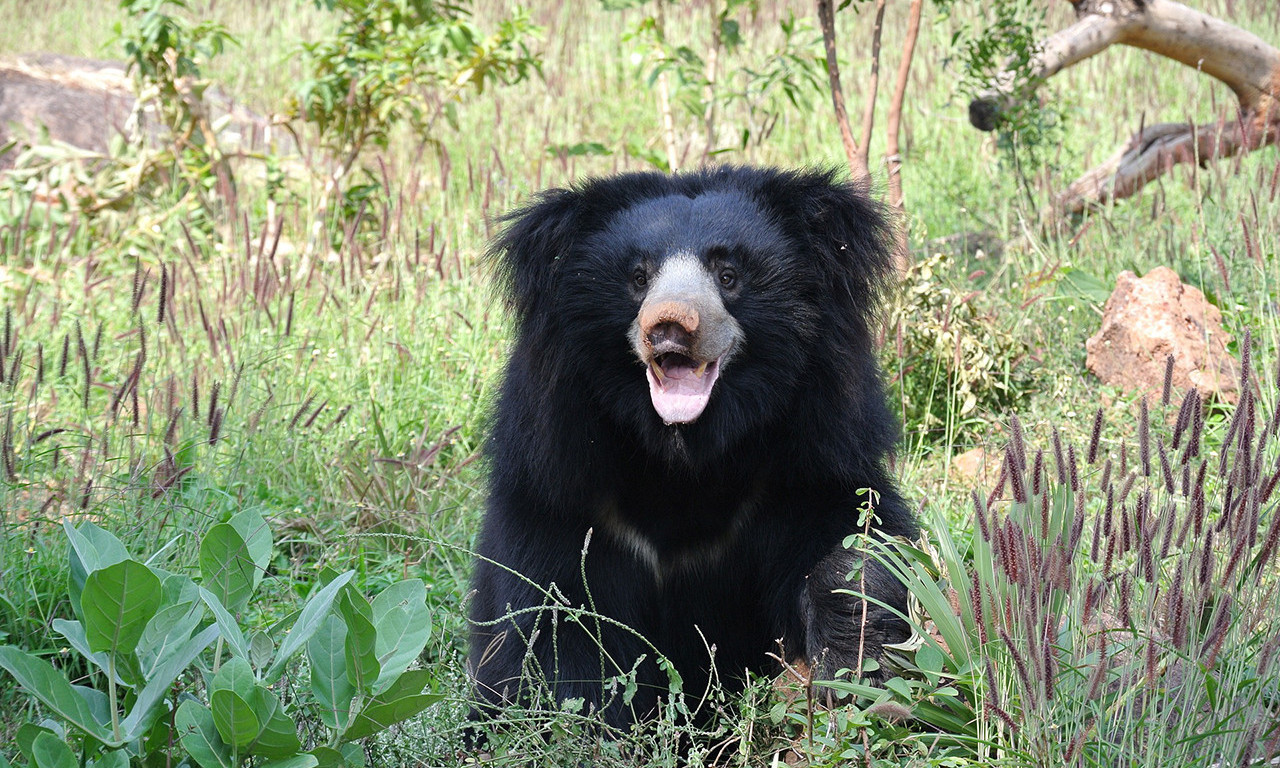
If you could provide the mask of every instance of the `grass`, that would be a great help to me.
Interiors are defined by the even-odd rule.
[[[462,105],[458,129],[442,129],[440,152],[421,152],[406,134],[365,158],[377,191],[359,233],[313,220],[315,187],[299,168],[276,203],[283,227],[278,244],[267,233],[260,163],[244,161],[240,202],[209,223],[165,213],[175,200],[165,195],[78,225],[27,187],[10,188],[0,211],[4,474],[0,492],[0,639],[55,659],[63,655],[49,622],[69,614],[59,520],[87,518],[109,527],[140,554],[179,539],[167,556],[181,568],[183,548],[234,507],[260,505],[279,533],[270,583],[245,622],[264,627],[297,605],[298,593],[326,563],[355,568],[366,591],[410,575],[425,578],[437,629],[425,658],[452,699],[367,749],[378,765],[455,763],[465,705],[463,600],[483,496],[481,453],[486,414],[502,363],[507,328],[480,258],[500,216],[538,189],[639,166],[626,144],[662,151],[655,101],[628,35],[647,9],[608,13],[595,3],[547,3],[532,12],[545,31],[543,80],[491,91]],[[946,250],[928,294],[971,298],[981,320],[954,326],[984,344],[998,336],[1008,344],[1011,394],[934,425],[910,424],[898,466],[905,488],[934,523],[940,555],[915,562],[934,582],[974,566],[979,589],[1038,606],[984,549],[969,495],[978,483],[951,472],[953,457],[976,444],[1000,451],[1015,412],[1031,442],[1054,433],[1083,454],[1099,404],[1106,419],[1101,452],[1116,458],[1139,441],[1138,398],[1101,384],[1084,370],[1084,340],[1097,330],[1101,296],[1081,284],[1113,285],[1118,272],[1169,265],[1221,307],[1235,354],[1249,331],[1261,414],[1276,408],[1280,218],[1274,150],[1168,176],[1132,201],[1117,203],[1062,233],[1041,231],[1035,213],[1060,187],[1147,122],[1211,118],[1232,102],[1224,88],[1183,68],[1131,49],[1113,49],[1055,78],[1047,91],[1066,114],[1050,164],[1022,184],[993,139],[968,127],[947,49],[953,30],[980,22],[968,8],[925,25],[913,70],[903,137],[910,240],[917,259]],[[793,747],[815,766],[871,757],[885,765],[1043,764],[1064,754],[1090,716],[1097,750],[1077,749],[1066,762],[1104,765],[1209,764],[1258,736],[1221,728],[1200,739],[1167,726],[1169,707],[1220,713],[1216,690],[1251,697],[1240,706],[1275,721],[1280,672],[1258,658],[1276,634],[1275,560],[1259,564],[1263,587],[1244,586],[1236,597],[1255,613],[1232,624],[1223,672],[1131,699],[1118,671],[1108,710],[1065,688],[1055,705],[1028,693],[1012,657],[1044,639],[1010,624],[1010,643],[949,647],[948,666],[933,670],[916,655],[911,690],[895,699],[915,712],[914,726],[855,709],[827,714],[777,700],[763,686],[721,706],[730,713],[712,734],[689,739],[674,720],[621,743],[583,741],[566,715],[549,743],[536,723],[517,733],[505,754],[513,761],[681,764],[766,764]],[[283,111],[301,71],[295,45],[328,29],[329,20],[308,2],[194,2],[193,15],[222,21],[241,41],[206,71],[264,115]],[[24,23],[0,31],[0,55],[38,49],[98,57],[119,57],[111,26],[124,17],[114,4],[79,0],[47,8],[21,4]],[[764,143],[717,157],[734,163],[841,164],[840,143],[823,94],[812,93],[808,108],[778,105],[778,124]],[[905,360],[887,343],[886,371],[934,397],[953,397],[944,375],[946,356],[920,347]],[[839,17],[847,98],[860,106],[870,21],[854,4]],[[1263,0],[1211,0],[1197,5],[1274,41],[1280,40],[1280,15]],[[927,737],[944,679],[960,691],[970,740],[955,750]],[[1053,596],[1073,618],[1062,644],[1062,668],[1089,670],[1091,628],[1077,592]],[[782,5],[764,4],[742,29],[747,42],[725,68],[753,65],[751,53],[777,44]],[[673,39],[705,47],[706,6],[670,7],[666,20]],[[37,711],[6,682],[0,685],[4,743]],[[991,232],[1003,247],[976,254],[949,248],[940,239],[962,232]],[[896,63],[904,4],[892,3],[886,26],[886,71]],[[1103,518],[1101,467],[1082,465],[1092,491],[1084,513],[1091,524]],[[1016,736],[984,701],[1023,708],[1030,724]],[[1210,409],[1205,438],[1223,443],[1233,410]],[[556,157],[547,147],[599,141],[608,153]],[[946,324],[946,312],[907,307],[906,325]],[[697,142],[700,119],[677,112],[682,141]],[[747,125],[742,103],[724,109],[723,126]],[[475,12],[482,26],[505,6],[481,1]],[[1172,641],[1166,657],[1190,665],[1197,657]],[[978,638],[971,607],[956,635]],[[308,249],[318,225],[334,248]],[[1026,511],[1006,501],[995,508],[1015,520]],[[1189,549],[1168,560],[1167,587]],[[1277,519],[1273,503],[1260,509],[1260,527]],[[1059,26],[1069,14],[1055,3],[1048,23]],[[1165,608],[1150,589],[1143,610]],[[1211,479],[1212,499],[1231,482]],[[1270,467],[1276,446],[1259,449]],[[1081,556],[1082,573],[1101,566]]]

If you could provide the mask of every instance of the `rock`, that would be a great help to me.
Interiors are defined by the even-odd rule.
[[[48,139],[105,154],[111,135],[122,131],[133,107],[134,100],[122,65],[109,62],[49,55],[37,55],[0,62],[0,144],[16,139],[23,140],[47,129]],[[0,156],[0,168],[11,168],[17,151],[9,151]]]
[[[976,482],[985,483],[992,481],[998,474],[1003,457],[1003,452],[997,449],[989,450],[985,447],[979,446],[954,456],[951,461],[952,472],[961,480],[970,483]]]
[[[1182,283],[1175,272],[1163,265],[1138,278],[1130,270],[1120,273],[1115,289],[1105,304],[1101,329],[1086,342],[1086,367],[1105,383],[1129,392],[1143,392],[1153,401],[1161,397],[1167,356],[1174,355],[1173,383],[1175,393],[1194,387],[1204,396],[1234,404],[1239,398],[1239,367],[1226,347],[1229,337],[1223,330],[1221,312],[1208,302],[1200,290]]]
[[[134,115],[135,99],[124,63],[50,54],[31,54],[0,59],[0,145],[16,139],[18,146],[0,155],[0,170],[11,168],[18,153],[47,131],[48,139],[104,155],[114,134],[135,135],[139,129],[153,140],[162,140],[153,126],[146,125],[150,114]],[[211,123],[221,126],[219,133],[220,144],[244,151],[264,149],[269,120],[242,107],[216,88],[210,88],[203,97]]]

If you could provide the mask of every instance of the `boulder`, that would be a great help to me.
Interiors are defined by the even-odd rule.
[[[1154,401],[1161,397],[1167,357],[1172,354],[1174,360],[1172,383],[1176,394],[1195,386],[1203,395],[1234,404],[1239,398],[1239,367],[1226,346],[1230,336],[1223,330],[1221,312],[1208,302],[1200,290],[1183,283],[1172,269],[1161,266],[1140,278],[1128,270],[1120,273],[1115,289],[1105,304],[1101,329],[1086,342],[1086,367],[1105,383],[1129,392],[1143,392]]]
[[[18,146],[0,154],[0,170],[11,168],[19,150],[42,139],[41,133],[46,132],[48,139],[104,155],[114,134],[134,136],[140,131],[154,141],[165,140],[149,123],[148,109],[136,116],[133,86],[124,63],[50,54],[31,54],[0,59],[0,147],[13,140]],[[220,126],[219,139],[224,146],[242,151],[264,150],[269,119],[242,107],[216,87],[203,94],[210,121]],[[272,143],[281,144],[278,129]]]

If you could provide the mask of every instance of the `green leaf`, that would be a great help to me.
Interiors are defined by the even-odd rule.
[[[316,768],[346,768],[347,764],[342,753],[335,749],[328,747],[316,747],[309,754],[317,759]]]
[[[228,644],[233,655],[240,658],[248,659],[249,653],[249,647],[235,619],[226,609],[216,595],[201,586],[200,591],[200,598],[213,614],[215,623],[222,637]]]
[[[270,662],[274,654],[275,647],[269,635],[265,632],[260,631],[254,633],[249,644],[249,653],[248,660],[255,669],[265,668]]]
[[[263,686],[257,684],[251,703],[259,720],[263,725],[260,733],[250,749],[252,754],[273,759],[287,758],[296,754],[303,746],[297,735],[297,726],[293,718],[286,714],[277,697]]]
[[[385,689],[417,659],[429,638],[431,630],[430,612],[426,604],[426,591],[424,583],[418,579],[400,581],[385,589],[372,602],[372,620],[376,630],[375,651],[381,668],[373,690],[375,694]]]
[[[345,647],[348,676],[358,693],[368,693],[378,678],[380,667],[376,653],[377,634],[372,619],[371,605],[354,587],[344,590],[338,601],[338,612],[346,623],[347,631]]]
[[[251,562],[254,566],[252,573],[252,588],[256,589],[270,563],[273,545],[272,535],[268,525],[260,513],[255,509],[244,509],[232,517],[228,522],[239,534],[245,545]]]
[[[936,684],[943,669],[944,657],[938,649],[930,645],[922,645],[917,651],[915,657],[915,664],[925,675],[930,682]]]
[[[346,729],[352,717],[351,706],[356,692],[348,678],[345,649],[347,631],[345,622],[338,616],[329,614],[308,643],[307,652],[310,663],[310,684],[313,695],[320,706],[319,717],[326,726],[341,733]]]
[[[251,704],[232,689],[214,690],[210,697],[212,716],[217,732],[225,742],[239,750],[246,748],[257,738],[263,727]]]
[[[156,668],[187,641],[205,617],[204,605],[196,603],[169,604],[161,608],[150,621],[138,643],[138,656],[141,663],[141,680],[147,680],[151,678]]]
[[[125,560],[92,572],[86,578],[82,597],[82,609],[86,639],[92,652],[105,652],[119,656],[133,653],[148,623],[158,610],[162,592],[160,579],[146,566],[136,560]]]
[[[374,697],[354,720],[343,736],[344,740],[349,741],[361,739],[385,729],[389,726],[415,716],[431,705],[443,699],[445,694],[416,692],[405,695]],[[415,688],[421,692],[430,682],[430,675],[424,670],[414,670],[404,674],[400,679],[409,690]],[[395,692],[399,693],[404,687],[397,686]]]
[[[194,700],[187,700],[180,705],[177,711],[175,720],[181,745],[192,758],[203,768],[232,768],[233,763],[230,749],[220,736],[216,728],[210,710]]]
[[[295,624],[282,643],[271,666],[263,677],[263,682],[269,684],[275,681],[283,672],[285,664],[296,653],[300,651],[320,626],[324,618],[328,615],[339,592],[354,577],[354,571],[346,571],[312,594],[301,611]]]
[[[88,763],[89,768],[129,768],[129,752],[125,749],[119,749],[106,752]]]
[[[64,637],[72,648],[94,664],[105,674],[109,668],[109,659],[107,654],[90,650],[83,626],[81,622],[62,619],[54,619],[51,625],[54,631]],[[117,683],[126,684],[122,676],[117,674],[116,679]]]
[[[343,743],[339,748],[344,760],[345,764],[351,768],[364,768],[366,764],[365,754],[363,749],[359,744]]]
[[[200,543],[199,564],[204,586],[217,597],[220,603],[231,613],[236,613],[246,606],[257,580],[256,568],[247,544],[236,528],[226,522],[211,527]]]
[[[98,741],[109,746],[119,746],[123,743],[112,740],[105,727],[96,720],[89,705],[72,687],[65,677],[47,662],[11,646],[0,646],[0,666],[10,673],[19,684],[64,720]]]
[[[78,768],[78,764],[72,751],[66,743],[52,734],[47,732],[37,734],[32,744],[31,755],[32,761],[37,768]]]
[[[32,748],[36,737],[43,733],[49,734],[61,739],[61,735],[46,727],[28,722],[20,726],[14,735],[14,742],[22,755],[26,757],[29,762],[33,760],[32,753]]]
[[[81,595],[87,575],[91,572],[117,563],[129,558],[128,551],[120,541],[111,534],[91,522],[85,522],[75,528],[68,519],[62,524],[70,545],[69,554],[69,574],[68,579],[69,595],[76,615],[81,616]]]
[[[315,768],[320,765],[320,760],[313,755],[305,753],[291,756],[280,760],[272,760],[262,764],[262,768]]]
[[[217,626],[209,626],[185,642],[156,665],[150,678],[138,695],[129,714],[121,723],[121,728],[125,735],[125,741],[131,741],[141,737],[159,710],[156,705],[166,697],[175,680],[218,636]]]
[[[1112,291],[1109,287],[1096,277],[1077,268],[1065,268],[1062,274],[1062,278],[1058,286],[1058,294],[1064,296],[1084,298],[1097,304],[1104,304],[1110,296]]]

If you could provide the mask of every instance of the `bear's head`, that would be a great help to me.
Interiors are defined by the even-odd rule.
[[[890,268],[890,232],[884,212],[860,187],[836,181],[832,172],[800,172],[728,167],[671,176],[654,173],[624,174],[542,194],[532,205],[514,213],[494,252],[518,321],[512,365],[524,366],[523,374],[545,385],[547,408],[569,409],[577,419],[601,419],[659,453],[711,460],[751,435],[759,443],[797,423],[803,431],[839,410],[880,397],[871,336],[872,317]]]

